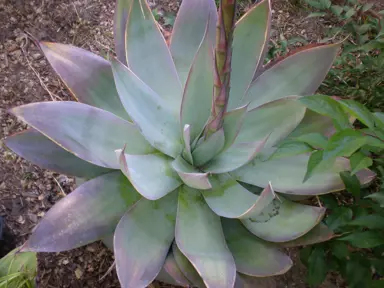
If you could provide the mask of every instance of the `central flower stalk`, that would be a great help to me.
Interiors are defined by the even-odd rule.
[[[236,0],[222,0],[220,3],[217,26],[215,53],[215,58],[214,91],[211,115],[211,117],[205,131],[205,136],[208,137],[217,131],[221,129],[223,122],[223,117],[226,110],[229,97],[230,87],[231,62],[233,33],[235,24],[236,6]]]

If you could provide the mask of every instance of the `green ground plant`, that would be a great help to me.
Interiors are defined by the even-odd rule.
[[[374,4],[370,3],[361,4],[358,0],[332,1],[330,0],[303,0],[311,7],[317,11],[312,13],[307,17],[323,17],[333,23],[331,28],[327,29],[324,42],[336,39],[346,39],[343,43],[343,52],[336,60],[333,67],[324,82],[320,90],[326,94],[342,96],[355,99],[364,104],[371,109],[382,111],[384,103],[384,20],[383,22],[384,11],[377,12],[372,9]]]
[[[36,253],[32,252],[17,252],[21,248],[16,248],[5,256],[0,259],[0,288],[35,288],[35,279],[37,272],[37,262]]]
[[[338,101],[328,96],[314,94],[326,76],[340,50],[341,44],[310,45],[265,65],[270,33],[272,10],[270,1],[264,0],[251,8],[235,24],[236,1],[221,0],[218,12],[214,0],[184,0],[177,15],[169,44],[165,41],[154,16],[145,0],[119,0],[116,7],[114,29],[116,58],[105,59],[82,49],[68,45],[43,42],[38,44],[48,60],[78,101],[39,102],[13,108],[9,111],[32,128],[10,136],[3,141],[11,149],[26,159],[44,168],[81,178],[83,183],[49,210],[23,246],[23,251],[58,252],[73,249],[101,239],[114,251],[118,278],[123,288],[147,287],[154,279],[175,285],[220,288],[253,287],[254,278],[283,274],[291,268],[292,260],[280,249],[323,242],[336,235],[321,222],[327,210],[316,203],[298,203],[297,199],[305,196],[313,197],[345,189],[342,172],[350,171],[362,185],[370,183],[376,174],[368,168],[371,163],[357,164],[347,158],[357,151],[371,153],[367,140],[375,137],[353,130],[349,117],[355,117],[376,133],[382,128],[379,114],[369,121],[355,102]]]
[[[335,231],[337,237],[328,242],[304,248],[301,253],[302,262],[308,267],[307,281],[312,286],[317,286],[323,282],[328,272],[335,271],[341,274],[350,287],[383,287],[384,267],[384,191],[383,180],[384,174],[383,163],[383,113],[372,113],[368,110],[382,111],[384,99],[384,47],[383,10],[377,13],[372,10],[372,4],[361,4],[357,1],[335,1],[303,0],[316,11],[308,17],[323,17],[335,23],[327,32],[324,42],[348,37],[343,43],[343,51],[336,59],[333,67],[318,92],[340,96],[348,100],[323,102],[320,95],[318,103],[309,104],[318,112],[325,107],[324,113],[331,111],[335,122],[342,123],[340,111],[349,112],[351,119],[358,119],[353,126],[339,126],[340,131],[323,141],[323,147],[313,152],[309,167],[315,169],[316,165],[322,165],[323,157],[329,147],[344,152],[351,160],[352,172],[342,172],[341,176],[346,186],[346,192],[342,194],[331,194],[320,196],[320,201],[327,207],[329,212],[324,221],[329,228]],[[353,172],[359,166],[372,167],[379,175],[377,182],[369,188],[360,185]]]
[[[382,156],[384,147],[383,129],[382,120],[384,115],[380,113],[374,114],[370,113],[360,104],[351,100],[346,100],[349,105],[348,111],[351,107],[350,103],[354,103],[352,115],[358,117],[360,129],[345,128],[341,130],[324,142],[324,150],[318,150],[312,154],[321,153],[327,153],[328,147],[336,147],[340,151],[344,151],[351,158],[352,172],[342,172],[341,176],[345,184],[347,191],[341,195],[331,194],[320,196],[320,200],[330,212],[325,219],[324,223],[337,234],[332,241],[304,248],[301,252],[301,260],[308,268],[307,280],[310,285],[315,287],[323,282],[328,272],[334,271],[341,274],[350,288],[359,288],[384,287],[384,265],[384,190],[383,181],[384,173]],[[359,167],[373,167],[379,176],[376,184],[370,187],[362,187],[353,172]],[[314,160],[314,166],[321,161]]]

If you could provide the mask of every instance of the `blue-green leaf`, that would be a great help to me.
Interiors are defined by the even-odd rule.
[[[174,238],[175,223],[177,199],[177,193],[174,192],[159,200],[153,201],[142,199],[126,212],[117,225],[114,237],[114,254],[116,258],[116,271],[122,287],[143,288],[147,287],[156,277],[160,271],[164,263],[170,247]]]
[[[249,109],[251,109],[272,101],[291,95],[297,95],[301,96],[314,94],[327,74],[340,48],[340,44],[330,44],[300,49],[295,52],[268,65],[263,73],[253,81],[249,88],[242,104],[251,103]]]
[[[181,106],[180,117],[180,121],[183,128],[187,124],[191,125],[190,130],[191,139],[195,139],[199,136],[210,116],[213,93],[213,86],[214,82],[213,77],[214,74],[213,45],[210,41],[208,33],[209,27],[207,27],[206,33],[194,59],[185,85]]]
[[[48,169],[60,173],[89,179],[112,171],[113,170],[94,165],[79,158],[61,147],[34,129],[29,129],[10,136],[5,139],[4,142],[10,149],[25,159],[45,169]]]
[[[265,208],[261,214],[255,217],[241,220],[244,225],[247,229],[258,237],[267,241],[274,242],[284,242],[291,241],[300,237],[307,233],[319,223],[323,217],[325,212],[325,208],[315,207],[292,202],[281,197],[279,199],[275,199],[269,206]]]
[[[52,102],[40,102],[28,104],[11,109],[10,112],[34,128],[65,149],[82,159],[102,167],[118,169],[119,165],[114,154],[114,150],[121,149],[125,144],[127,152],[135,154],[143,154],[150,153],[154,150],[144,138],[141,134],[137,126],[104,110],[81,103],[68,101],[56,101]]]
[[[232,70],[230,87],[231,86],[229,101],[229,108],[232,109],[238,107],[245,95],[247,89],[251,83],[257,71],[263,64],[264,57],[268,47],[268,42],[270,35],[271,5],[269,0],[264,0],[255,5],[243,15],[241,19],[236,24],[233,37]]]
[[[27,251],[46,252],[60,252],[76,248],[101,239],[113,232],[117,224],[121,217],[127,209],[141,198],[140,196],[121,172],[117,171],[100,176],[85,183],[61,200],[50,209],[42,220],[38,225],[22,249]]]
[[[183,139],[184,143],[183,156],[190,164],[193,164],[192,152],[191,147],[191,141],[190,130],[190,126],[191,125],[187,124],[184,126],[183,133]]]
[[[210,136],[210,137],[199,144],[197,146],[192,152],[193,160],[194,165],[198,167],[203,165],[209,161],[213,158],[223,149],[225,142],[224,130],[220,129]]]
[[[314,227],[314,228],[304,235],[294,240],[288,242],[280,243],[279,244],[283,247],[291,247],[304,246],[311,245],[327,241],[335,237],[335,235],[332,230],[328,228],[325,224],[321,223]]]
[[[242,107],[235,109],[224,114],[223,121],[223,126],[225,137],[225,144],[223,150],[223,151],[229,148],[234,142],[240,131],[247,112],[247,106],[242,106]]]
[[[250,162],[264,147],[268,138],[263,139],[265,140],[246,143],[240,143],[232,145],[228,150],[224,151],[215,157],[202,168],[203,170],[207,172],[216,174],[230,172],[243,166]]]
[[[266,147],[270,147],[279,142],[291,133],[297,126],[303,118],[306,110],[304,106],[296,99],[300,98],[296,96],[291,96],[271,102],[265,104],[257,108],[248,111],[246,115],[240,131],[236,139],[235,143],[242,143],[260,141],[269,135]]]
[[[146,198],[152,200],[156,200],[171,192],[181,185],[182,183],[178,178],[176,172],[172,170],[171,163],[172,159],[164,155],[160,154],[134,155],[125,154],[123,150],[116,150],[116,156],[118,157],[120,165],[122,171],[138,192]]]
[[[221,174],[211,178],[213,186],[213,190],[203,191],[202,193],[208,206],[219,216],[227,218],[232,218],[247,219],[259,215],[273,200],[276,196],[270,184],[259,196],[252,193],[246,189],[235,180],[226,174]]]
[[[212,188],[211,184],[208,178],[208,173],[202,173],[196,169],[191,165],[184,160],[181,156],[178,156],[171,164],[174,170],[176,171],[183,182],[190,187],[197,189],[205,190],[210,189]]]
[[[222,221],[224,233],[228,246],[235,260],[237,271],[250,276],[262,277],[266,277],[278,275],[286,273],[292,267],[292,260],[276,247],[256,237],[247,231],[242,225],[240,221],[222,218]]]
[[[115,46],[115,51],[118,58],[124,65],[127,65],[126,54],[125,41],[126,29],[126,25],[130,11],[133,0],[117,0],[116,3],[114,19],[113,24],[113,31]]]
[[[126,43],[126,55],[129,68],[159,96],[169,104],[167,105],[179,112],[182,94],[182,87],[172,58],[166,42],[152,13],[146,0],[133,0],[131,6],[126,28],[126,33],[125,37]]]
[[[172,157],[178,156],[182,149],[181,139],[182,137],[180,128],[178,111],[172,109],[169,104],[136,76],[133,72],[115,59],[112,63],[112,69],[114,74],[116,86],[121,100],[125,108],[131,117],[140,128],[141,132],[151,145],[166,154]]]
[[[174,255],[175,259],[176,262],[178,266],[187,279],[193,283],[193,285],[199,288],[205,288],[204,282],[203,281],[199,274],[191,263],[184,255],[177,246],[176,242],[174,242],[172,246],[172,251]]]
[[[319,133],[327,137],[328,137],[335,133],[336,130],[334,126],[332,118],[319,114],[309,109],[307,109],[305,113],[304,117],[300,123],[295,129],[287,138],[291,138],[298,137],[305,134],[314,133]]]
[[[344,158],[337,158],[331,167],[324,167],[328,169],[320,169],[309,179],[304,184],[303,182],[306,172],[307,164],[310,156],[306,154],[264,161],[256,158],[245,166],[229,173],[237,180],[260,187],[267,187],[268,183],[271,182],[275,191],[289,194],[300,195],[319,195],[341,190],[345,187],[339,175],[341,171],[349,170],[349,161]],[[362,184],[367,184],[375,177],[375,173],[367,169],[358,172],[357,175]]]
[[[170,50],[183,87],[185,85],[189,71],[196,53],[201,43],[205,33],[208,21],[209,21],[208,40],[213,44],[215,40],[217,17],[217,9],[214,0],[182,0],[173,28],[170,46]]]
[[[173,252],[172,248],[168,253],[167,257],[164,263],[162,271],[160,272],[156,278],[158,280],[162,282],[168,283],[170,278],[175,283],[170,283],[168,284],[179,285],[183,287],[189,287],[191,283],[190,282],[183,273],[177,263]],[[168,275],[169,276],[165,279],[160,278],[160,277],[163,271],[164,275]]]
[[[113,81],[113,76],[110,63],[103,58],[95,54],[80,48],[69,45],[61,44],[57,43],[41,42],[40,47],[55,71],[60,77],[73,95],[77,100],[85,104],[91,105],[113,113],[118,116],[123,118],[129,120],[129,117],[121,103],[120,99]]]
[[[179,196],[176,225],[176,242],[178,247],[193,265],[199,273],[207,287],[233,287],[236,275],[236,269],[234,260],[226,244],[221,226],[220,217],[213,213],[204,200],[203,196],[197,191],[183,185],[179,192]]]

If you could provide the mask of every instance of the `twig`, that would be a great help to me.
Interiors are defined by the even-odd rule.
[[[318,195],[316,195],[316,198],[318,202],[319,207],[322,208],[324,207],[322,205],[320,199]]]
[[[64,197],[67,195],[61,186],[58,180],[54,177],[53,178],[57,184],[61,191],[61,193],[63,196]]]
[[[105,277],[111,272],[116,265],[116,261],[114,261],[107,271],[99,280],[99,282],[102,282]]]
[[[28,43],[29,35],[28,34],[24,34],[24,38],[26,39],[26,43],[21,46],[20,47],[23,54],[29,67],[34,73],[39,80],[40,83],[44,90],[46,90],[50,96],[52,100],[53,101],[57,101],[58,98],[61,102],[62,100],[62,98],[61,98],[50,91],[43,81],[39,74],[36,70],[32,65],[27,56],[27,54],[24,48],[27,44]],[[35,40],[33,39],[32,39],[33,41]]]

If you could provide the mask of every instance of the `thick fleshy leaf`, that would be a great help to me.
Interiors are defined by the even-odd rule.
[[[178,283],[165,271],[164,266],[163,267],[158,274],[155,279],[156,280],[170,285],[177,286],[183,286]],[[183,287],[187,287],[189,286],[185,286]],[[151,287],[151,286],[152,285],[148,286]]]
[[[131,71],[119,61],[112,60],[112,69],[114,74],[116,86],[123,104],[128,113],[140,128],[142,133],[152,146],[166,154],[175,157],[180,154],[182,148],[180,127],[178,122],[178,112],[172,110],[168,103],[160,97]]]
[[[162,98],[167,101],[169,106],[179,111],[182,93],[182,87],[173,61],[171,55],[164,38],[155,20],[151,10],[145,0],[132,0],[131,8],[128,19],[126,29],[126,55],[129,68],[143,81]]]
[[[129,14],[133,0],[116,0],[116,2],[113,26],[115,50],[117,57],[123,64],[127,65],[126,55],[125,40],[125,34],[126,26]]]
[[[236,279],[236,286],[233,288],[276,288],[276,280],[272,277],[261,277],[263,278],[258,277],[254,277],[238,273],[238,275]]]
[[[204,128],[204,127],[210,116],[213,93],[213,86],[214,82],[213,75],[214,71],[213,52],[213,42],[210,42],[208,31],[209,27],[207,27],[206,33],[194,59],[185,86],[181,106],[180,117],[180,121],[183,128],[187,124],[191,125],[190,130],[191,139],[196,139]]]
[[[163,270],[173,279],[176,284],[184,287],[188,287],[190,286],[190,282],[189,281],[180,269],[174,257],[172,249],[168,252],[168,254],[163,266]],[[156,278],[159,280],[161,279]]]
[[[178,174],[184,183],[190,187],[203,190],[210,189],[212,188],[211,184],[208,178],[208,173],[202,173],[200,172],[191,165],[184,160],[181,156],[178,156],[171,164],[173,168]]]
[[[251,109],[274,100],[280,99],[289,95],[297,95],[301,96],[314,94],[327,74],[340,48],[340,44],[331,44],[327,45],[305,47],[267,66],[265,71],[257,78],[252,83],[248,90],[243,103],[251,103],[249,108]]]
[[[138,192],[146,198],[152,200],[156,200],[171,192],[181,185],[182,183],[178,178],[177,174],[172,170],[171,163],[171,158],[161,154],[133,155],[125,154],[123,150],[116,150],[116,156],[118,157],[120,165],[122,171],[127,177]]]
[[[183,156],[189,163],[193,164],[192,152],[191,147],[191,141],[190,130],[190,126],[191,125],[187,124],[184,126],[183,133],[183,139],[184,143]]]
[[[229,101],[229,107],[230,109],[238,107],[244,97],[246,91],[253,79],[258,68],[262,66],[267,49],[270,33],[271,11],[270,0],[263,0],[248,11],[236,24],[234,32],[233,47],[232,62],[231,87]]]
[[[276,247],[256,237],[244,228],[240,221],[222,218],[221,219],[226,240],[229,248],[235,260],[237,271],[250,276],[265,277],[278,275],[286,273],[292,266],[292,260],[285,254]]]
[[[132,208],[127,211],[121,219],[116,228],[114,239],[114,253],[116,260],[116,268],[118,277],[122,286],[126,288],[145,288],[154,280],[160,271],[163,265],[174,237],[175,222],[177,202],[177,193],[176,191],[155,202],[146,199],[142,199],[135,204]]]
[[[141,198],[126,178],[120,171],[116,171],[95,178],[83,184],[52,207],[38,225],[24,246],[23,250],[27,251],[46,252],[60,252],[76,248],[103,238],[113,232],[117,224],[121,217],[127,209]]]
[[[112,251],[114,250],[113,246],[114,230],[113,233],[111,233],[108,235],[102,238],[101,240],[108,249]]]
[[[305,113],[306,108],[297,101],[298,97],[293,96],[274,101],[257,108],[250,110],[245,117],[243,124],[235,142],[236,143],[259,141],[270,135],[266,144],[267,147],[271,147],[291,133],[297,126],[303,118]]]
[[[36,165],[46,169],[65,174],[89,179],[112,171],[112,170],[102,167],[94,165],[79,158],[62,148],[34,129],[29,129],[10,136],[5,139],[4,142],[9,148],[20,156]]]
[[[315,207],[292,202],[281,197],[276,199],[267,207],[263,211],[260,215],[252,218],[242,220],[242,222],[247,229],[258,237],[267,241],[274,242],[287,242],[298,238],[309,232],[313,228],[320,222],[325,212],[325,208]]]
[[[203,165],[213,158],[221,151],[224,146],[225,142],[225,138],[223,129],[220,129],[209,137],[209,138],[204,141],[197,146],[192,153],[194,165],[198,167]]]
[[[211,43],[215,42],[217,15],[217,9],[214,0],[184,0],[182,2],[175,21],[171,39],[170,50],[178,73],[182,84],[184,86],[187,80],[191,65],[206,31],[207,23],[209,20],[208,38]]]
[[[236,275],[236,269],[234,260],[226,244],[223,233],[219,216],[214,214],[205,202],[203,197],[198,191],[183,185],[179,193],[179,197],[176,224],[176,242],[178,247],[193,265],[203,279],[207,287],[233,287]]]
[[[202,193],[208,206],[219,216],[227,218],[237,218],[244,219],[254,217],[260,214],[273,200],[276,196],[270,184],[259,196],[250,192],[227,174],[223,174],[212,177],[211,181],[213,185],[213,189],[208,191],[203,191]]]
[[[333,124],[332,118],[324,116],[315,112],[311,110],[307,109],[305,113],[304,117],[300,123],[292,132],[287,138],[291,138],[298,137],[310,133],[319,133],[327,137],[328,137],[335,133],[336,130]]]
[[[77,100],[83,103],[94,106],[113,113],[121,117],[129,120],[129,117],[122,105],[113,80],[113,76],[110,63],[103,58],[86,50],[69,45],[56,43],[42,42],[40,46],[44,54],[53,68],[73,94]]]
[[[56,102],[43,102],[33,103],[16,107],[9,111],[62,147],[82,159],[97,165],[109,168],[119,168],[114,151],[126,145],[126,152],[136,154],[144,154],[152,152],[154,150],[142,136],[136,125],[122,119],[109,112],[88,105],[75,102],[65,101],[60,101]]]
[[[222,173],[230,172],[243,166],[250,162],[250,161],[256,157],[257,153],[261,151],[264,147],[268,138],[267,138],[262,141],[258,141],[249,143],[239,143],[232,146],[227,150],[221,153],[206,164],[203,168],[204,171],[217,174]]]
[[[276,191],[289,194],[302,195],[319,195],[341,190],[345,187],[339,175],[340,172],[350,170],[349,160],[344,158],[337,158],[333,166],[325,170],[316,171],[314,175],[304,183],[303,182],[306,172],[307,164],[310,156],[307,154],[303,154],[285,158],[263,161],[257,158],[247,165],[230,173],[237,180],[257,186],[262,187],[266,187],[270,181]],[[367,184],[375,177],[374,173],[367,169],[360,171],[356,174],[362,184]]]
[[[321,223],[320,223],[316,226],[306,234],[292,241],[282,243],[278,243],[283,247],[293,247],[310,245],[327,241],[331,239],[336,236],[331,229],[328,228],[325,224]]]
[[[191,282],[192,282],[194,287],[202,288],[206,287],[202,279],[199,274],[188,259],[187,259],[177,246],[176,242],[174,242],[172,246],[172,251],[176,262],[178,266],[187,279]]]
[[[223,120],[223,125],[225,137],[225,144],[223,150],[225,150],[229,148],[234,143],[237,136],[240,131],[242,125],[247,112],[247,106],[243,106],[241,107],[236,109],[225,113]]]

